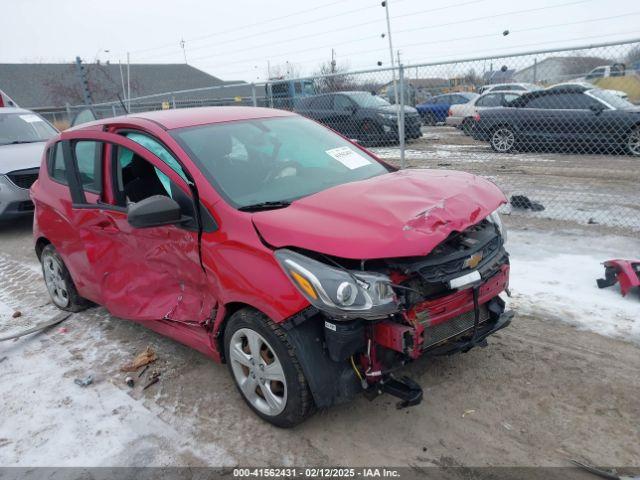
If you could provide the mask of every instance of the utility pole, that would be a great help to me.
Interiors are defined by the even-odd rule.
[[[335,73],[336,71],[336,64],[335,55],[335,51],[332,47],[331,54],[331,67],[330,69],[331,73]]]
[[[81,85],[83,97],[85,105],[90,105],[93,103],[91,93],[89,88],[86,69],[82,63],[82,59],[77,55],[75,60],[76,66],[76,73],[78,77],[79,81]]]
[[[185,64],[188,64],[187,60],[186,51],[186,43],[183,38],[181,38],[180,45],[183,51],[184,60]]]
[[[395,70],[395,66],[392,41],[390,21],[389,12],[389,0],[384,0],[381,4],[385,9],[386,15],[387,33],[389,46],[391,66],[392,68],[392,79],[394,91],[394,98],[396,106],[398,105],[398,95],[396,77]]]
[[[126,93],[124,81],[124,76],[121,62],[122,61],[118,60],[120,73],[121,78],[122,94],[123,98],[127,99],[126,98]]]
[[[130,54],[131,53],[127,52],[127,110],[131,111],[130,110],[130,97],[131,99],[130,92]]]

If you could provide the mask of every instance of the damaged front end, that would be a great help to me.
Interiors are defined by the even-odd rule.
[[[498,294],[508,290],[509,272],[509,258],[504,248],[505,232],[497,214],[493,214],[461,232],[453,232],[426,256],[368,260],[347,260],[302,250],[282,249],[276,251],[276,257],[291,280],[313,306],[288,324],[288,329],[318,406],[322,407],[347,400],[355,393],[363,389],[370,397],[386,392],[402,398],[401,406],[415,405],[422,399],[422,389],[408,378],[396,379],[392,373],[409,362],[422,357],[466,352],[475,346],[485,346],[487,337],[509,324],[514,313],[505,311],[505,304]],[[318,321],[303,321],[310,317],[320,317]]]

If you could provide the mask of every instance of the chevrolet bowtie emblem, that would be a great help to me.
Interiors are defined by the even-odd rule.
[[[464,265],[466,267],[472,269],[476,268],[481,261],[483,257],[483,256],[482,252],[477,252],[469,257],[469,258],[465,260]]]

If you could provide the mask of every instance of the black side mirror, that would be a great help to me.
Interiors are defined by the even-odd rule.
[[[604,110],[604,106],[597,104],[591,104],[589,107],[590,110],[597,115],[601,114],[603,111]]]
[[[174,200],[166,196],[159,195],[155,195],[142,200],[132,205],[128,208],[128,223],[135,228],[146,228],[165,225],[177,224],[186,219],[181,216],[181,209],[178,203]]]

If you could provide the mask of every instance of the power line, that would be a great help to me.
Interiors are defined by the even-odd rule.
[[[186,40],[189,42],[195,42],[200,41],[203,39],[210,38],[218,35],[222,35],[240,30],[262,25],[284,19],[318,10],[324,8],[341,3],[346,3],[346,0],[338,0],[308,9],[269,19],[241,26],[231,29]],[[170,46],[174,46],[174,43],[147,48],[132,51],[131,53],[139,53],[161,49]]]
[[[219,42],[214,45],[220,45],[244,40],[265,34],[288,29],[339,17],[348,14],[372,8],[368,6],[363,8],[360,8],[310,21],[291,26],[280,27],[276,29],[260,32],[246,36],[228,40],[223,42]],[[412,12],[390,17],[393,19],[424,14],[478,3],[486,1],[487,0],[466,0],[466,1],[451,5]],[[326,35],[325,31],[312,34],[287,38],[286,40],[264,44],[263,47],[286,43],[290,43],[297,40]],[[349,25],[336,29],[332,29],[331,33],[353,29],[357,27],[378,23],[382,21],[381,19],[376,19]],[[192,60],[199,60],[219,56],[231,55],[242,51],[253,50],[256,48],[252,46],[247,48],[225,52],[222,54],[211,54],[192,58]],[[190,48],[190,52],[210,47],[211,45]],[[380,35],[376,35],[368,38],[378,37]],[[399,3],[400,0],[396,0],[395,3]],[[592,1],[590,0],[579,0],[582,1]],[[146,57],[148,58],[158,58],[157,57]]]
[[[592,38],[609,37],[619,35],[625,35],[638,33],[634,31],[627,31],[625,32],[619,32],[610,34],[587,36],[533,43],[534,44],[525,44],[515,45],[508,47],[496,49],[492,49],[492,53],[500,52],[505,50],[509,50],[514,48],[531,47],[538,45],[592,39]],[[489,36],[489,34],[485,35],[466,37],[461,37],[457,39],[451,39],[434,42],[432,43],[445,43],[453,41],[471,39],[482,36]],[[344,55],[356,55],[360,53],[377,52],[381,52],[386,50],[386,48],[378,48],[380,49],[366,51],[345,53]],[[308,60],[296,63],[301,64],[314,63],[323,60],[321,59],[315,59],[313,60]],[[465,54],[478,53],[486,51],[484,50],[465,51]],[[229,75],[246,72],[246,70],[227,73]],[[540,27],[533,27],[532,30],[546,28],[544,25]],[[487,54],[487,58],[491,58],[491,54]],[[405,48],[409,45],[406,45],[399,48]],[[638,13],[632,13],[626,15],[633,15]],[[491,33],[492,37],[497,34]],[[442,63],[447,63],[444,59]],[[552,25],[552,27],[559,26],[557,25]],[[619,15],[618,18],[625,15]],[[566,50],[570,50],[569,46]],[[438,59],[433,60],[438,62]]]
[[[558,24],[537,26],[525,29],[513,30],[512,33],[531,31],[586,23],[590,23],[640,14],[640,12],[629,12],[629,13],[618,15],[585,20],[573,22],[566,22]],[[439,44],[444,43],[482,38],[486,38],[495,36],[496,32],[491,33],[438,40],[401,45],[401,48],[406,48],[421,45]],[[334,43],[325,45],[319,46],[293,51],[289,51],[280,55],[282,58],[298,54],[321,49],[334,47]],[[365,53],[381,52],[383,48],[371,49],[344,53],[343,56],[354,55]],[[345,42],[341,42],[341,45],[363,41],[379,37],[375,35],[360,38]],[[245,63],[250,63],[257,58],[245,59],[233,62],[225,62],[225,65],[235,65]],[[298,62],[299,63],[310,63],[316,60],[308,60],[310,61]],[[582,3],[591,0],[581,0]],[[571,2],[572,4],[578,2]]]

